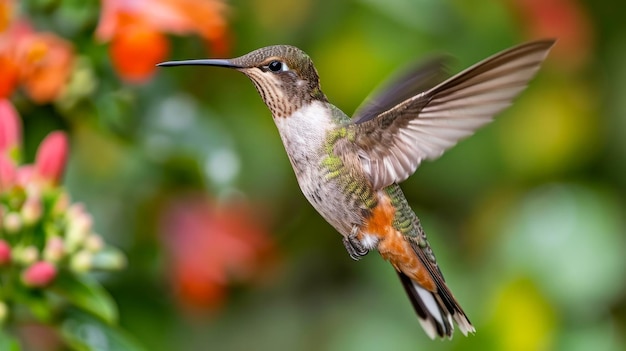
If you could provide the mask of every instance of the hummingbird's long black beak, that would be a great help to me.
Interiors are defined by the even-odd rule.
[[[157,64],[157,66],[164,67],[178,66],[189,65],[203,65],[221,67],[232,68],[236,69],[239,68],[243,68],[242,66],[234,64],[231,60],[225,59],[198,59],[196,60],[192,60],[170,61],[164,62]]]

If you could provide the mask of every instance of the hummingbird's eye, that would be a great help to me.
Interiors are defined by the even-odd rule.
[[[267,67],[269,70],[273,72],[286,71],[288,70],[288,66],[282,62],[280,61],[274,60],[269,63]]]

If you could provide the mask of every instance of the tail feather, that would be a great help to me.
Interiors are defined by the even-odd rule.
[[[409,298],[418,316],[419,321],[428,336],[433,340],[437,336],[441,338],[452,338],[454,327],[452,320],[454,320],[463,334],[473,333],[475,330],[471,323],[458,304],[450,295],[449,291],[442,294],[424,289],[403,273],[398,271],[398,275]]]

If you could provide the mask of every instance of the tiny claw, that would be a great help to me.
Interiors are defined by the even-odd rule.
[[[369,250],[363,246],[359,239],[357,239],[355,235],[351,234],[341,239],[349,255],[353,260],[357,261],[369,253]]]

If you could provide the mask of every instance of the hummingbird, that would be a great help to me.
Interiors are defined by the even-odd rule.
[[[269,109],[279,133],[303,194],[320,215],[342,235],[342,242],[351,258],[357,261],[374,249],[394,267],[424,330],[430,338],[452,338],[455,323],[464,335],[475,332],[475,328],[447,286],[419,219],[408,203],[399,185],[416,171],[423,160],[434,160],[462,139],[468,137],[507,107],[535,75],[555,41],[546,39],[526,43],[498,53],[446,79],[445,59],[439,58],[429,60],[391,81],[386,88],[365,101],[356,111],[351,118],[331,103],[321,89],[319,75],[310,57],[303,51],[293,46],[279,45],[264,47],[233,59],[202,59],[162,62],[158,66],[202,65],[235,69],[248,77]]]

